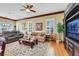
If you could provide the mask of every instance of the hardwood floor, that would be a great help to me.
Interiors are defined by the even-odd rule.
[[[53,47],[55,52],[55,56],[68,56],[68,54],[65,48],[64,49],[64,44],[63,43],[57,44],[56,42],[52,41],[50,42],[51,46],[52,47]]]

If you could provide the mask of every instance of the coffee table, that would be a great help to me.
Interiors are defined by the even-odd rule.
[[[19,40],[19,44],[22,44],[30,46],[32,49],[34,46],[34,45],[38,44],[38,40],[32,40],[26,39],[28,40]]]

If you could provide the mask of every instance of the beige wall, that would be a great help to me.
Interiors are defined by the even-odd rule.
[[[62,22],[64,21],[62,21],[64,17],[64,13],[61,13],[57,14],[46,16],[34,18],[28,19],[17,21],[15,22],[18,23],[26,23],[24,24],[28,25],[28,22],[31,21],[32,21],[33,27],[33,31],[35,31],[35,27],[36,23],[42,22],[43,24],[43,28],[42,32],[46,32],[46,20],[50,19],[53,20],[54,19],[55,20],[54,29],[54,33],[57,33],[56,28],[58,22],[64,23]]]

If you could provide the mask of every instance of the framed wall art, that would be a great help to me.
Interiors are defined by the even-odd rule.
[[[43,29],[43,23],[36,23],[36,31],[42,31]]]

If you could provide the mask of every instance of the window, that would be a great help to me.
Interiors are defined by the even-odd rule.
[[[2,31],[2,23],[0,23],[0,31]]]
[[[7,25],[7,29],[8,31],[12,31],[14,28],[13,24],[9,23]]]
[[[29,22],[29,32],[32,32],[32,22]]]
[[[13,30],[14,26],[13,28],[13,24],[5,22],[0,22],[0,31],[9,31]]]
[[[47,22],[45,23],[47,23],[46,27],[47,31],[47,34],[53,34],[53,20],[47,20]]]
[[[7,24],[5,23],[0,24],[2,25],[2,31],[6,31],[7,29]]]
[[[17,23],[16,26],[16,30],[18,31],[22,31],[22,23]]]

